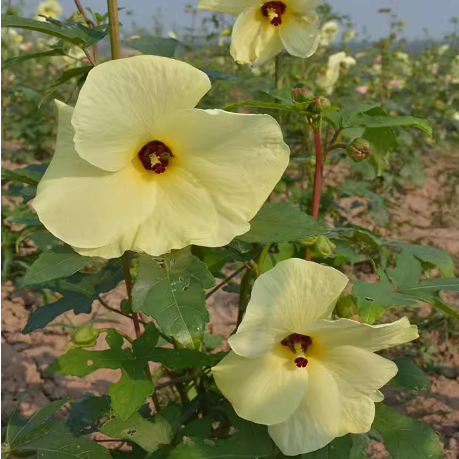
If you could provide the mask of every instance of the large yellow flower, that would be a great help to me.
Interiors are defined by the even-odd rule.
[[[320,34],[317,23],[317,16],[314,9],[320,2],[320,0],[292,0],[274,1],[252,0],[200,0],[198,7],[202,9],[211,10],[238,16],[233,28],[231,47],[230,51],[233,58],[241,64],[252,64],[256,66],[260,65],[277,55],[285,48],[291,55],[306,58],[314,54],[317,49],[320,39]]]
[[[37,13],[36,19],[40,21],[47,21],[43,16],[54,18],[58,18],[62,13],[62,8],[60,3],[56,0],[46,0],[37,6],[36,15]]]
[[[257,423],[268,425],[270,435],[285,455],[297,455],[320,449],[337,437],[350,433],[369,432],[375,414],[374,402],[384,399],[379,389],[397,373],[397,365],[373,352],[418,338],[417,327],[411,326],[406,318],[390,324],[371,326],[347,319],[329,320],[338,297],[348,282],[346,276],[334,269],[298,259],[292,259],[278,263],[275,268],[262,275],[255,283],[246,314],[236,334],[228,340],[232,350],[213,370],[216,384],[232,404],[239,416]]]
[[[142,251],[152,255],[158,255],[193,244],[212,247],[226,245],[236,236],[248,231],[252,219],[281,177],[289,162],[289,148],[283,141],[280,127],[274,119],[267,115],[234,114],[219,110],[201,110],[193,108],[211,87],[206,74],[183,62],[156,56],[138,56],[100,64],[90,72],[74,109],[58,101],[59,128],[55,155],[39,186],[33,204],[42,223],[56,236],[74,247],[77,252],[90,256],[117,257],[127,250]]]

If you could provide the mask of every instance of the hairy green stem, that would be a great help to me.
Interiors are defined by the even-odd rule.
[[[257,277],[258,277],[262,274],[263,270],[263,266],[270,248],[270,244],[268,244],[264,246],[259,257],[257,261]]]
[[[282,73],[283,57],[282,52],[280,52],[275,58],[275,89],[282,89],[282,83],[283,71]]]
[[[117,0],[107,0],[107,4],[108,10],[110,31],[111,53],[113,60],[121,58],[121,46],[120,41],[119,30],[118,11]]]

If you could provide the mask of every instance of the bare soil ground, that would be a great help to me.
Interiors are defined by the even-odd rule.
[[[119,370],[100,370],[83,379],[45,374],[45,369],[53,360],[64,352],[62,348],[69,341],[69,329],[60,326],[36,331],[27,335],[20,333],[31,313],[39,304],[40,298],[22,289],[15,289],[10,281],[2,285],[2,416],[9,415],[15,404],[14,395],[33,386],[40,385],[27,399],[22,408],[24,415],[29,415],[44,404],[67,395],[76,396],[86,392],[105,394],[110,385],[119,378]],[[394,192],[391,199],[390,233],[403,240],[443,247],[458,261],[459,257],[459,184],[451,179],[450,170],[459,171],[459,155],[442,151],[441,160],[431,161],[431,156],[423,158],[427,178],[424,188],[409,187],[402,192]],[[441,366],[442,370],[429,375],[433,390],[414,394],[407,394],[400,391],[389,391],[386,395],[388,402],[402,412],[430,423],[440,434],[447,459],[457,459],[459,455],[459,337],[458,328],[445,332],[444,327],[450,326],[446,319],[441,318],[441,328],[429,330],[421,338],[417,360],[422,364],[428,359],[429,365]],[[209,306],[211,317],[209,331],[227,338],[235,327],[237,314],[237,295],[220,291],[211,298]],[[92,313],[79,315],[68,313],[55,320],[60,324],[80,324],[103,314],[107,321],[117,322],[117,327],[133,336],[133,327],[129,320],[114,314],[107,316],[107,311],[95,300]],[[364,225],[371,225],[364,207],[351,209],[352,198],[347,198],[340,203],[349,208],[347,216],[351,222]],[[125,285],[119,285],[115,290],[104,295],[106,302],[113,306],[118,306],[121,299],[125,297]],[[382,458],[388,455],[383,446],[373,441],[367,453],[371,458]],[[422,305],[418,316],[428,316],[431,312],[427,305]],[[459,305],[459,295],[448,297],[450,304]],[[104,341],[99,339],[98,349],[104,349]],[[329,179],[333,179],[334,171],[330,171]]]

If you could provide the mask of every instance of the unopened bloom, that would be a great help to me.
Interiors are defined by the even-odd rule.
[[[369,432],[375,415],[375,404],[384,398],[378,390],[396,375],[397,365],[373,352],[418,338],[417,327],[411,326],[406,318],[390,324],[371,326],[347,319],[329,320],[336,303],[348,281],[345,275],[335,269],[299,259],[291,259],[279,263],[271,270],[259,277],[255,283],[245,316],[236,334],[228,340],[232,350],[213,370],[217,386],[231,403],[239,416],[254,422],[267,425],[270,436],[285,455],[303,454],[320,449],[337,437],[350,433]]]
[[[38,5],[36,12],[36,19],[40,21],[47,21],[43,16],[54,18],[58,18],[62,12],[62,8],[60,3],[56,0],[46,0]]]
[[[318,20],[314,9],[318,4],[319,0],[292,0],[274,1],[252,0],[200,0],[198,7],[202,9],[216,11],[237,16],[233,29],[231,46],[230,51],[232,56],[238,63],[245,64],[260,65],[276,56],[285,48],[289,54],[304,58],[310,57],[317,49],[320,38],[320,33],[317,24]]]
[[[327,94],[331,94],[332,93],[337,82],[342,68],[347,68],[351,66],[356,64],[355,59],[350,56],[347,56],[345,52],[342,51],[337,53],[330,56],[328,60],[328,65],[322,74],[320,74],[316,81],[319,86],[326,90]]]
[[[338,34],[340,30],[338,23],[334,21],[329,21],[324,23],[321,29],[321,34],[320,45],[326,47],[330,46],[333,42]]]
[[[55,155],[40,184],[33,204],[42,223],[57,237],[74,247],[79,254],[109,258],[121,256],[128,249],[156,256],[193,244],[211,247],[224,245],[250,229],[249,221],[254,217],[286,169],[289,159],[289,148],[283,141],[279,124],[269,115],[236,114],[218,110],[201,110],[193,108],[212,86],[206,74],[183,62],[158,56],[138,56],[100,64],[90,71],[74,109],[58,101],[59,125]]]

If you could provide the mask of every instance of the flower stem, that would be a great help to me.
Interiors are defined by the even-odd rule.
[[[283,72],[282,71],[283,59],[282,52],[275,57],[275,89],[282,89],[282,76]]]
[[[253,273],[253,269],[251,270],[248,269],[245,273],[242,279],[241,284],[241,288],[238,307],[239,307],[238,315],[237,320],[237,324],[236,329],[241,322],[243,317],[244,311],[247,305],[250,292],[250,287],[252,279]]]
[[[263,270],[263,267],[265,260],[270,248],[270,244],[268,244],[264,246],[260,255],[257,261],[257,277],[258,277],[262,274]]]
[[[315,149],[315,153],[316,159],[314,180],[313,197],[312,210],[311,215],[317,220],[318,218],[322,184],[323,166],[322,138],[321,135],[321,122],[319,121],[313,125],[314,141]],[[311,258],[310,253],[309,253],[306,248],[306,258],[309,262]]]
[[[129,305],[132,310],[132,279],[130,271],[130,262],[129,255],[126,251],[122,257],[122,263],[123,269],[126,285],[127,292]],[[132,313],[132,317],[134,324],[135,333],[137,338],[141,335],[140,324],[139,318],[137,313]]]
[[[121,59],[121,47],[119,33],[118,8],[117,4],[117,0],[107,0],[107,4],[109,17],[110,33],[111,51],[112,59]]]

